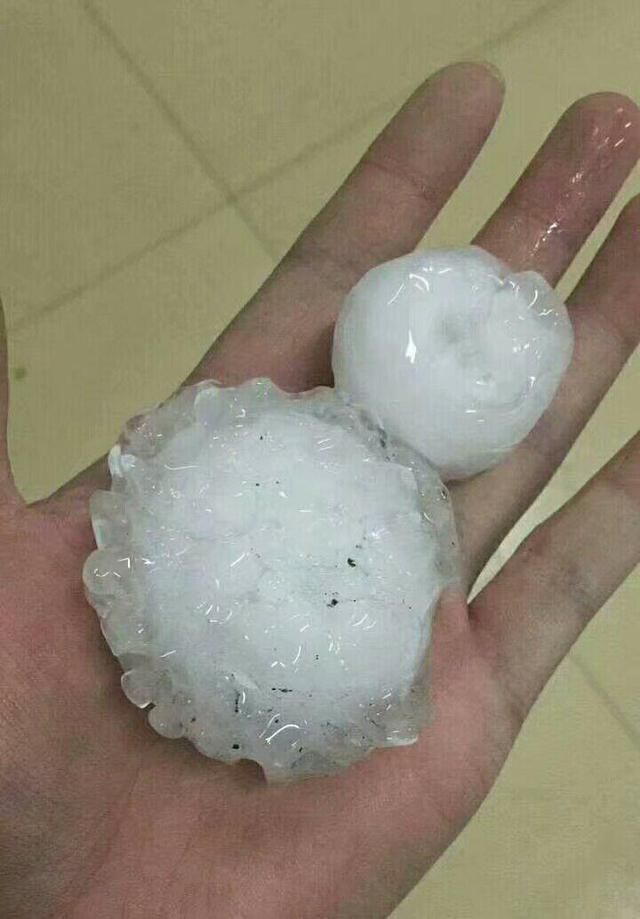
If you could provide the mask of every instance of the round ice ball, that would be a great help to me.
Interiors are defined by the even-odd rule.
[[[436,603],[455,570],[454,532],[447,493],[436,473],[410,449],[394,443],[355,408],[327,388],[299,396],[287,396],[267,380],[258,380],[233,389],[211,383],[189,388],[159,408],[134,420],[110,455],[111,490],[93,495],[91,513],[98,549],[88,558],[83,574],[89,598],[97,610],[106,639],[123,666],[122,689],[137,706],[149,708],[148,720],[161,735],[189,738],[203,754],[228,762],[244,758],[259,762],[270,779],[331,772],[365,756],[372,748],[413,743],[426,716],[425,660]]]
[[[353,288],[338,319],[334,337],[333,365],[336,387],[364,409],[390,433],[426,457],[446,480],[468,477],[494,465],[531,430],[550,403],[572,356],[573,330],[565,306],[542,276],[532,271],[512,273],[506,265],[477,246],[462,249],[419,251],[373,268]]]

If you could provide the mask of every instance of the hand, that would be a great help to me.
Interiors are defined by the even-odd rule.
[[[103,462],[48,500],[26,508],[13,487],[4,436],[0,447],[0,914],[9,917],[253,917],[384,916],[444,851],[487,795],[537,694],[587,622],[640,557],[640,440],[634,439],[570,503],[534,533],[470,607],[455,598],[441,607],[434,635],[432,681],[435,718],[414,747],[378,752],[343,774],[284,787],[267,787],[253,764],[229,767],[209,761],[185,744],[159,738],[120,693],[118,665],[102,641],[96,617],[82,596],[81,567],[93,544],[86,505],[89,493],[106,482]],[[344,293],[369,267],[413,248],[470,165],[496,118],[503,90],[484,66],[464,63],[439,72],[411,98],[252,301],[213,347],[193,376],[233,382],[263,374],[294,391],[330,381],[329,351],[332,325]],[[529,438],[500,467],[452,489],[469,583],[549,478],[625,362],[640,335],[640,200],[629,204],[569,302],[577,340],[574,362],[553,404]],[[619,188],[640,152],[640,115],[631,101],[614,94],[601,94],[579,101],[565,114],[510,195],[484,228],[477,242],[518,269],[534,268],[556,283]],[[0,429],[4,435],[7,409],[6,352],[0,334]]]

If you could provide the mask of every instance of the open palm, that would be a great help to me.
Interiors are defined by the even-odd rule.
[[[0,914],[9,917],[269,917],[384,916],[441,854],[487,795],[534,699],[583,627],[640,558],[640,441],[636,438],[569,504],[533,534],[469,608],[463,597],[451,597],[440,609],[434,636],[432,678],[435,717],[414,747],[377,752],[343,774],[283,787],[267,786],[252,764],[229,767],[207,760],[184,744],[156,736],[119,690],[119,668],[106,649],[95,617],[84,599],[80,569],[93,544],[88,515],[87,495],[106,481],[102,462],[45,502],[25,508],[14,488],[3,436],[0,442]],[[437,73],[410,99],[268,281],[202,361],[193,378],[214,377],[229,383],[264,374],[291,391],[330,381],[329,350],[333,322],[345,291],[371,266],[413,248],[468,168],[497,117],[502,92],[499,82],[483,64],[462,64]],[[640,335],[640,202],[630,203],[571,299],[577,346],[571,368],[551,408],[528,438],[502,466],[452,489],[469,584],[546,482],[627,359]],[[518,184],[475,241],[519,269],[534,268],[556,283],[619,188],[640,152],[640,117],[632,102],[615,94],[601,94],[579,101],[565,114]],[[0,431],[5,435],[7,407],[6,356],[0,322]]]

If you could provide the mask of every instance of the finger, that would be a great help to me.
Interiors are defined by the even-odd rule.
[[[256,376],[268,376],[285,389],[298,392],[331,380],[330,355],[333,322],[348,289],[373,265],[412,250],[469,168],[496,120],[502,101],[503,84],[490,67],[481,63],[462,63],[443,68],[423,84],[392,119],[333,198],[315,218],[258,293],[210,349],[187,382],[211,378],[231,385]],[[79,492],[102,485],[108,480],[105,461],[100,460],[63,487]]]
[[[471,63],[450,66],[436,73],[413,95],[376,140],[346,182],[305,231],[267,283],[222,336],[197,369],[194,379],[210,377],[230,383],[264,374],[289,390],[302,390],[330,381],[330,349],[333,324],[346,291],[372,266],[412,250],[470,167],[495,121],[502,101],[502,84],[486,65]]]
[[[471,581],[509,530],[548,481],[636,345],[640,334],[640,272],[638,268],[640,205],[635,200],[624,210],[608,239],[568,303],[576,335],[576,347],[571,367],[552,405],[526,440],[497,468],[450,489]],[[608,198],[614,194],[640,151],[640,118],[636,109],[623,116],[626,127],[625,143],[627,156],[610,162],[607,181],[602,177],[590,221],[594,224],[603,210],[602,189],[606,184]],[[546,273],[552,281],[569,259],[571,251],[563,246],[559,255],[539,250],[533,265],[539,269],[547,265]],[[583,213],[580,219],[581,230],[571,235],[577,247],[590,227]],[[583,211],[588,205],[581,201],[579,206]]]
[[[614,93],[598,93],[579,100],[566,111],[509,195],[481,231],[475,242],[504,260],[516,270],[537,269],[551,284],[558,281],[606,210],[637,160],[640,141],[640,122],[636,105],[627,97]]]
[[[640,268],[637,261],[640,248],[640,199],[635,198],[622,212],[611,233],[569,301],[569,308],[575,333],[575,347],[571,366],[551,406],[525,441],[498,467],[451,489],[471,581],[504,537],[545,485],[609,388],[640,339]]]
[[[0,509],[10,503],[14,503],[17,496],[12,476],[8,448],[7,432],[9,403],[9,394],[6,329],[3,306],[0,301]]]
[[[518,715],[524,716],[556,667],[591,618],[640,561],[640,435],[636,435],[568,504],[533,532],[494,580],[480,594],[471,609],[472,621],[482,648],[490,657]]]

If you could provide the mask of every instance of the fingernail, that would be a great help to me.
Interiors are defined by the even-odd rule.
[[[487,70],[503,88],[505,85],[505,77],[497,65],[491,61],[483,59],[479,60],[471,60],[468,62],[482,67]]]

